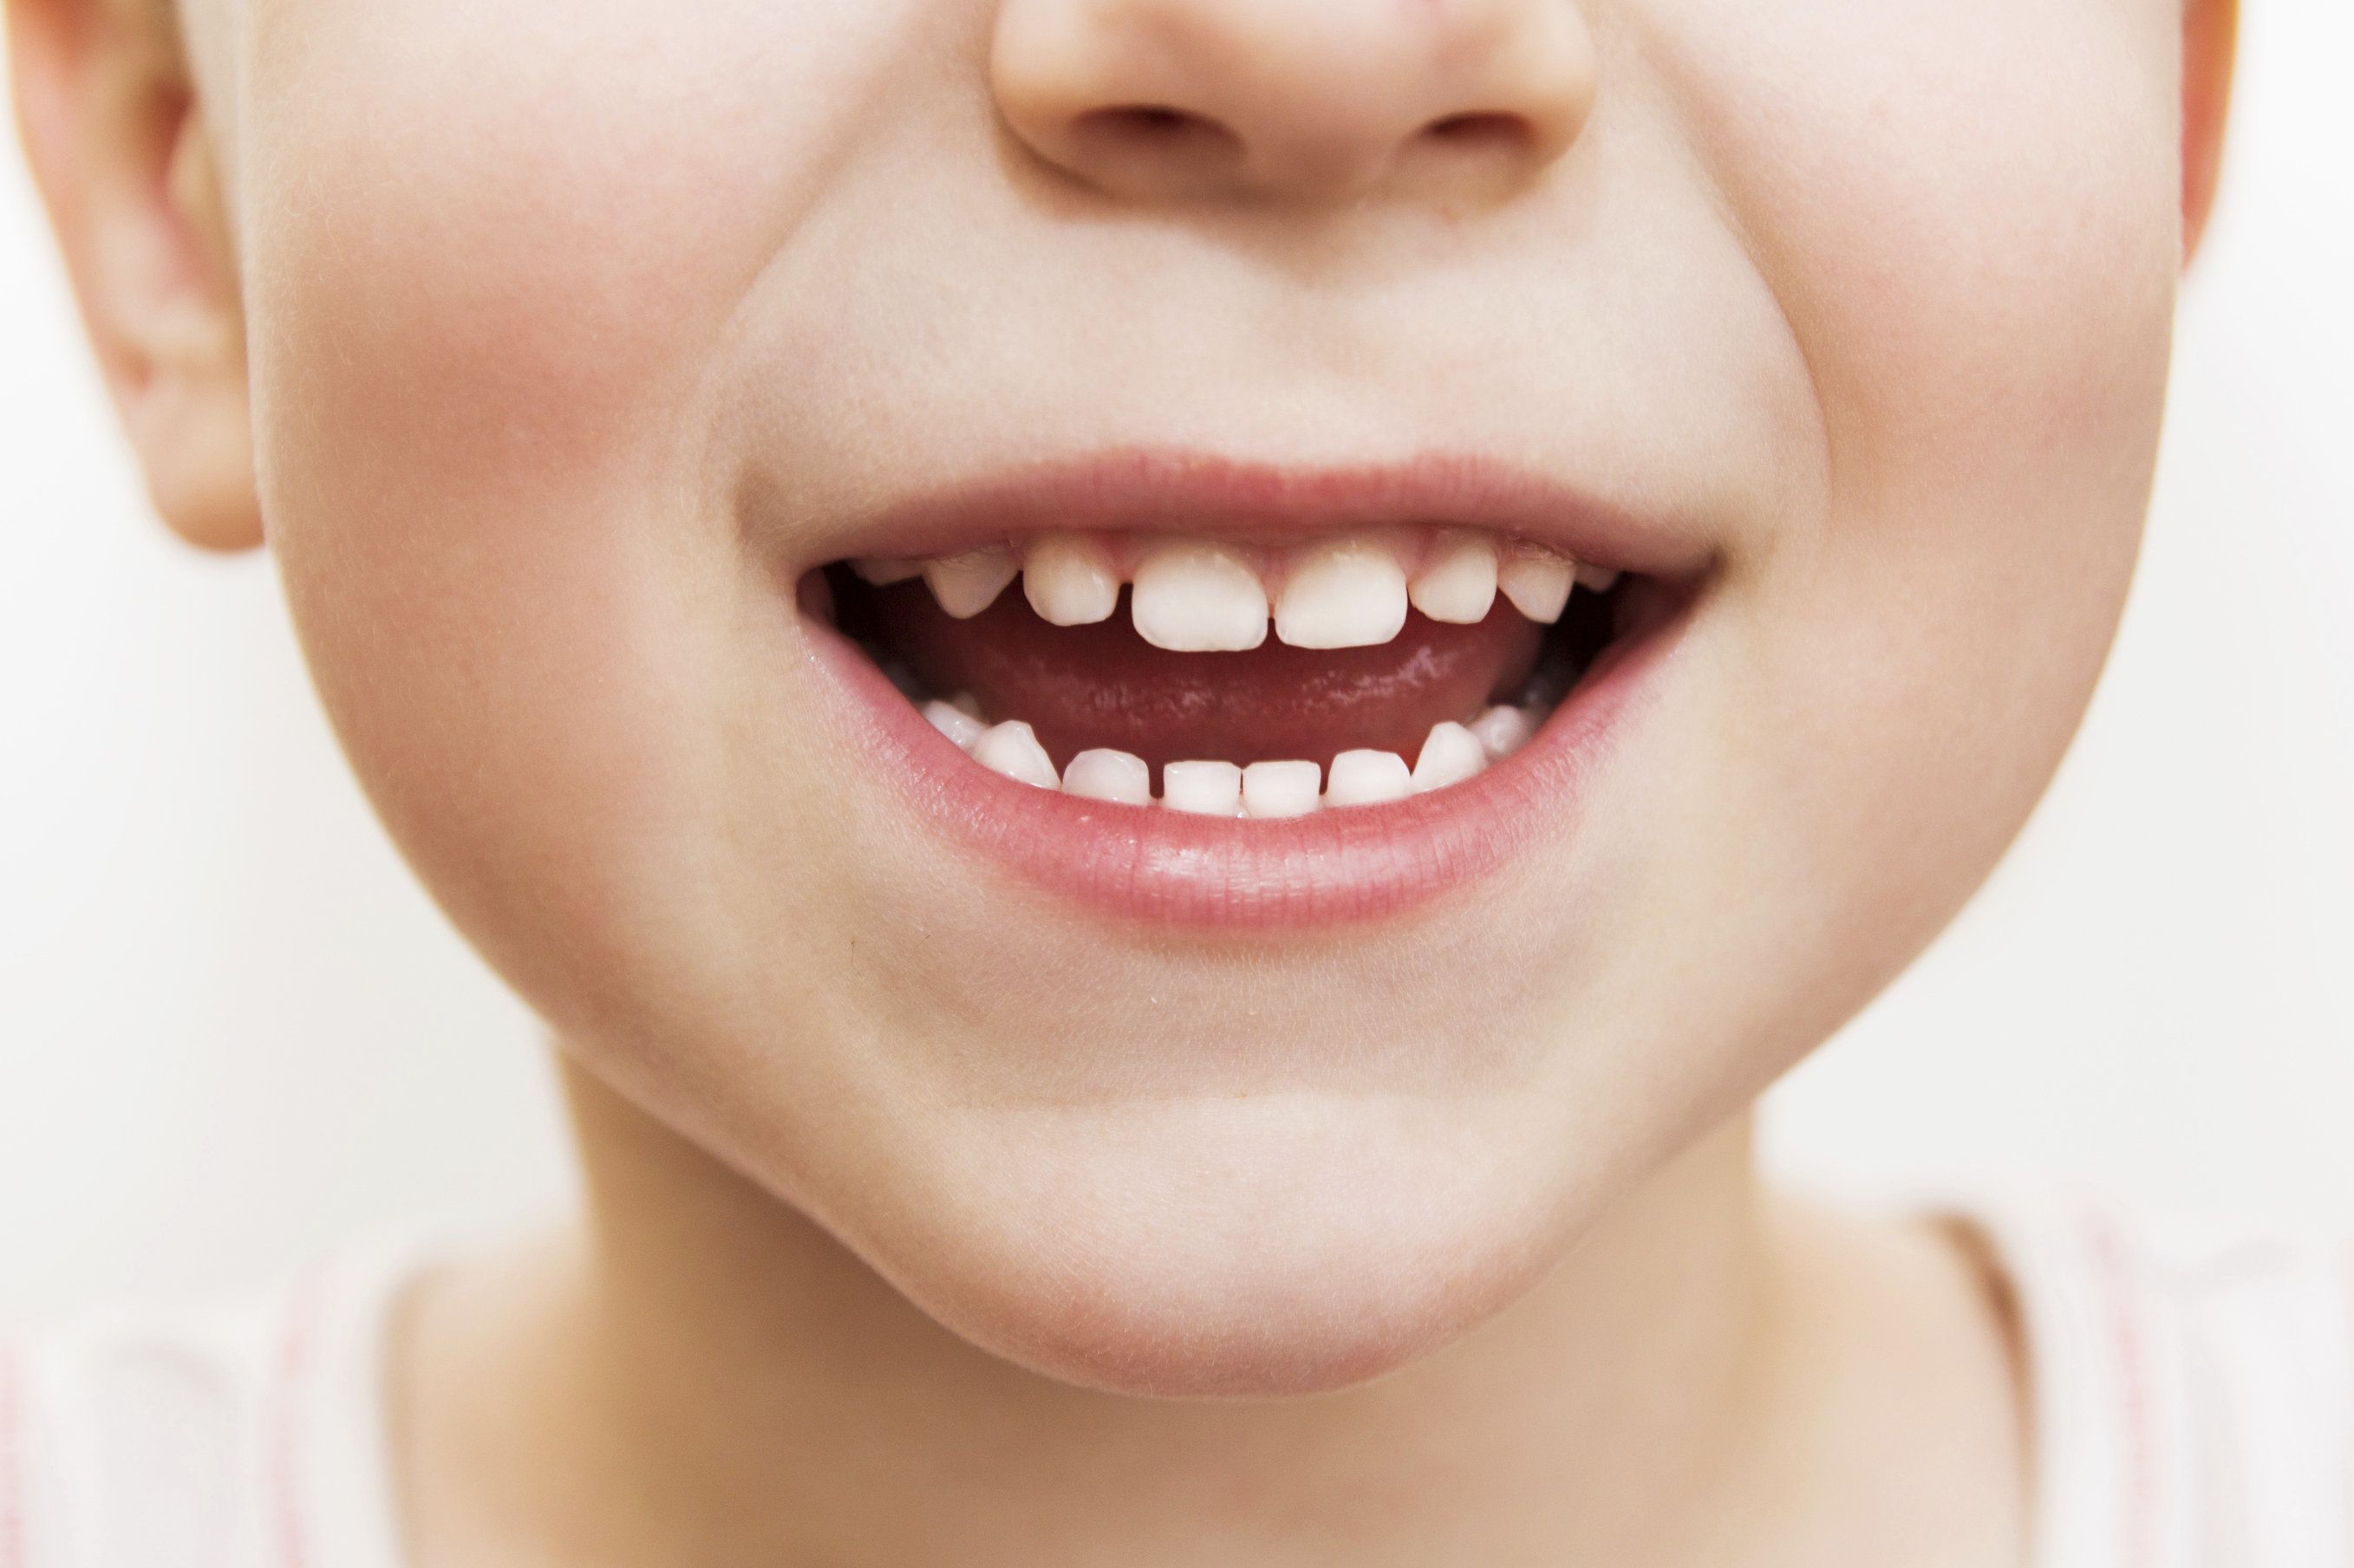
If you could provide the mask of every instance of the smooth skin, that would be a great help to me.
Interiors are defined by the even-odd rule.
[[[7,0],[18,115],[101,365],[164,518],[198,546],[273,550],[323,700],[370,798],[428,887],[557,1034],[588,1182],[578,1230],[436,1275],[403,1320],[396,1460],[417,1565],[748,1563],[2017,1563],[2032,1512],[2020,1365],[1999,1281],[1947,1231],[1841,1218],[1762,1191],[1747,1155],[1751,1102],[1914,956],[2008,845],[2073,732],[2115,627],[2147,506],[2179,270],[2211,205],[2231,69],[2230,1],[1617,0]],[[1682,647],[1585,807],[1479,892],[1389,925],[1245,939],[1119,928],[947,859],[929,826],[840,766],[787,583],[856,546],[865,508],[1013,463],[1140,444],[1299,464],[1489,452],[1706,526],[1720,561]]]

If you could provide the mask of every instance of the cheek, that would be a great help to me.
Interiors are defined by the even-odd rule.
[[[249,64],[252,206],[247,249],[260,466],[271,537],[320,688],[362,778],[403,847],[479,941],[518,922],[480,916],[504,901],[559,902],[578,929],[662,928],[660,863],[699,853],[692,825],[717,791],[718,758],[674,737],[726,734],[742,683],[726,651],[743,599],[723,477],[706,451],[710,365],[750,280],[773,254],[817,146],[795,119],[826,114],[825,94],[775,58],[793,43],[744,5],[700,5],[692,28],[647,5],[336,2],[257,26]]]
[[[1744,930],[1758,976],[1807,976],[1808,991],[1783,1001],[1804,1012],[1772,1046],[1787,1055],[1816,1041],[1926,942],[1999,857],[2049,779],[2094,684],[2130,577],[2159,428],[2179,256],[2172,140],[2173,19],[2166,5],[2118,0],[2006,0],[1967,8],[1887,0],[1758,8],[1702,0],[1652,42],[1682,122],[1775,298],[1820,413],[1803,495],[1728,575],[1722,614],[1692,652],[1706,666],[1711,701],[1685,729],[1696,754],[1664,770],[1680,794],[1670,820],[1712,828],[1663,835],[1684,858],[1670,882],[1720,892],[1707,906],[1672,900],[1679,932]]]
[[[2001,0],[1964,9],[1921,0],[1861,0],[1763,10],[1708,0],[1666,51],[1701,151],[1806,360],[1824,417],[1824,497],[1839,513],[1872,511],[1925,474],[1992,488],[2034,476],[2114,495],[2119,461],[2147,446],[2163,378],[2179,253],[2172,122],[2179,26],[2158,0]],[[1982,529],[2031,533],[2032,521],[1987,517]]]

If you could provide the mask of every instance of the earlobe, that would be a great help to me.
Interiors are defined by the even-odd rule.
[[[20,135],[53,224],[87,333],[158,513],[186,541],[211,550],[249,549],[263,538],[254,471],[241,309],[218,178],[188,67],[165,7],[111,0],[6,0],[9,51]]]
[[[2217,193],[2234,72],[2238,15],[2238,0],[2188,0],[2184,24],[2181,149],[2183,240],[2185,263],[2198,251]]]

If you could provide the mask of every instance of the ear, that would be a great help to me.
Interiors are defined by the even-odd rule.
[[[234,551],[260,544],[262,533],[254,469],[241,309],[220,189],[189,66],[166,0],[5,0],[18,130],[56,231],[89,337],[158,513],[186,540],[206,548]]]
[[[2182,139],[2182,206],[2185,261],[2195,254],[2211,212],[2217,190],[2233,77],[2238,16],[2238,0],[2189,0],[2185,13]]]

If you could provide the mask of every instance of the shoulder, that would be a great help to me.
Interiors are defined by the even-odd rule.
[[[2006,1195],[1952,1207],[1985,1237],[2016,1300],[2034,1427],[2040,1522],[2038,1564],[2137,1568],[2295,1568],[2354,1562],[2354,1247],[2345,1238],[2203,1216],[2148,1213],[2095,1197],[2027,1199]]]
[[[112,1305],[0,1340],[0,1568],[158,1568],[185,1562],[230,1568],[297,1568],[324,1563],[391,1568],[382,1460],[384,1328],[400,1287],[414,1270],[413,1247],[390,1243],[354,1247],[288,1278],[237,1293],[185,1301]]]

